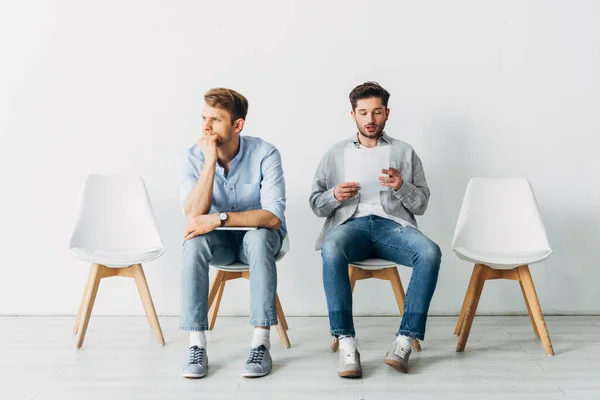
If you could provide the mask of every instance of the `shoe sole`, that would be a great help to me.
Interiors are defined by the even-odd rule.
[[[403,373],[407,373],[407,368],[401,363],[391,359],[387,359],[387,358],[384,360],[385,364],[386,364],[399,371]],[[385,355],[387,356],[389,353]]]
[[[242,372],[241,375],[242,377],[251,378],[256,378],[266,376],[271,371],[268,371],[263,373],[259,372]]]
[[[362,376],[362,371],[357,371],[353,370],[355,371],[350,371],[338,372],[338,376],[344,378],[361,378]]]
[[[206,376],[206,373],[202,374],[188,373],[184,373],[181,375],[185,378],[192,379],[198,379],[202,378]]]
[[[242,376],[245,378],[259,378],[262,376],[268,375],[271,371],[270,369],[266,372],[242,372]]]

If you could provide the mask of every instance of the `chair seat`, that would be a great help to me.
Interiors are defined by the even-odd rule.
[[[473,249],[469,249],[457,246],[454,250],[458,257],[464,260],[472,262],[476,264],[483,264],[495,269],[511,269],[523,265],[530,265],[542,261],[551,255],[552,251],[548,249],[544,249],[524,251],[501,252],[483,251]]]
[[[249,266],[248,265],[241,262],[236,262],[231,264],[223,266],[219,266],[213,265],[211,263],[211,267],[213,267],[219,270],[233,272],[241,272],[249,270]],[[286,252],[280,252],[275,258],[275,262],[279,261],[285,256]]]
[[[141,249],[116,249],[112,250],[100,249],[91,249],[79,247],[74,247],[70,249],[80,258],[86,261],[110,267],[119,267],[145,263],[160,257],[163,253],[164,249],[160,247],[153,247]]]
[[[387,260],[371,258],[372,259],[367,259],[359,261],[352,262],[349,264],[358,267],[365,270],[379,270],[391,267],[398,266],[400,265]]]

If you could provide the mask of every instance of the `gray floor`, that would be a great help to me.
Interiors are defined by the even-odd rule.
[[[547,317],[547,323],[556,354],[553,358],[545,354],[540,341],[534,337],[528,317],[489,317],[477,316],[464,354],[455,353],[456,339],[453,334],[456,317],[429,318],[427,337],[421,353],[412,353],[410,374],[400,374],[383,363],[384,356],[399,322],[397,318],[377,317],[356,318],[357,335],[363,362],[364,376],[362,380],[345,380],[336,376],[337,354],[329,352],[328,319],[319,317],[288,318],[291,349],[282,348],[274,328],[272,334],[273,371],[269,376],[259,379],[244,379],[239,373],[248,351],[252,330],[246,318],[219,317],[214,331],[208,333],[209,374],[202,380],[186,380],[179,374],[187,359],[187,334],[178,330],[178,317],[160,317],[167,345],[162,347],[156,344],[144,317],[92,317],[82,350],[75,350],[75,338],[71,332],[74,317],[0,317],[0,399],[213,399],[230,398],[253,399],[310,399],[455,398],[491,399],[524,398],[554,399],[580,395],[584,398],[600,398],[600,317]]]

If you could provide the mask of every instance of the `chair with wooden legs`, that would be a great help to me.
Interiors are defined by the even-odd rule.
[[[530,183],[525,179],[497,179],[474,177],[468,184],[456,227],[452,248],[459,258],[475,264],[454,333],[459,336],[456,352],[464,351],[485,281],[493,279],[505,279],[518,281],[525,301],[535,336],[539,337],[547,354],[553,355],[554,351],[530,272],[529,265],[546,260],[552,252],[548,243],[544,227]]]
[[[354,292],[355,285],[358,280],[373,278],[388,281],[390,282],[396,300],[400,315],[402,316],[404,312],[405,294],[401,280],[397,269],[398,265],[389,261],[381,259],[367,259],[359,262],[354,262],[348,266],[348,270],[352,293]],[[330,350],[333,352],[337,351],[339,346],[339,339],[333,335]],[[420,351],[421,347],[418,339],[414,339],[412,343],[413,350]]]
[[[225,287],[227,281],[240,278],[249,279],[250,274],[249,270],[249,266],[240,262],[224,266],[211,266],[217,270],[210,285],[208,300],[209,316],[209,329],[213,329],[215,325],[221,300]],[[278,295],[276,293],[276,307],[278,323],[276,326],[282,345],[287,348],[292,347],[287,334],[288,326]],[[281,249],[275,259],[276,262],[280,261],[289,250],[289,241],[286,235]]]
[[[157,342],[161,345],[165,343],[142,266],[142,264],[160,257],[165,251],[157,227],[149,197],[142,177],[113,175],[107,176],[89,175],[85,183],[78,216],[69,247],[79,258],[92,263],[73,331],[77,334],[76,346],[81,349],[101,279],[116,276],[134,278],[138,289],[146,315]]]

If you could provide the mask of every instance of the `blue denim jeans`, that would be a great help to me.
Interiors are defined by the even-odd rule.
[[[183,263],[181,277],[181,306],[180,329],[190,331],[203,331],[208,330],[209,263],[215,266],[225,266],[239,261],[250,266],[250,323],[254,326],[269,326],[277,324],[276,301],[277,275],[275,257],[281,249],[283,238],[281,231],[261,228],[253,231],[213,231],[204,235],[200,235],[184,242],[183,249]]]
[[[424,339],[428,309],[436,286],[441,259],[441,252],[439,247],[418,230],[410,227],[404,227],[392,220],[372,215],[363,217],[349,220],[333,229],[326,235],[322,249],[323,269],[323,280],[329,315],[331,334],[335,336],[344,335],[355,336],[352,312],[352,295],[348,272],[349,263],[370,258],[382,258],[395,263],[414,267],[406,294],[404,314],[397,335],[405,335],[413,338]]]

